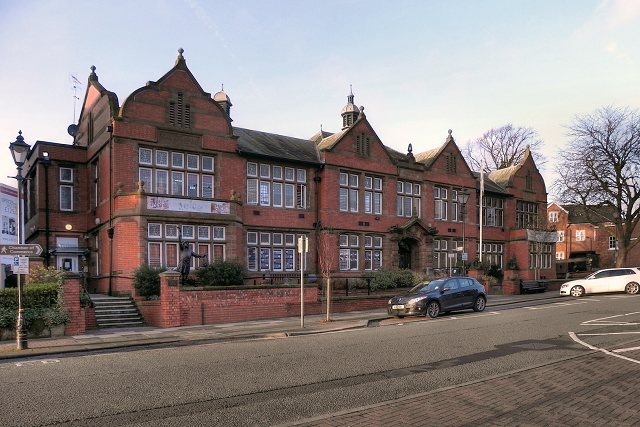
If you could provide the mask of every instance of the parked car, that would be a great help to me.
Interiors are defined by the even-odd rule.
[[[486,304],[486,297],[484,288],[476,279],[469,277],[453,277],[437,279],[429,282],[422,282],[403,295],[395,296],[388,301],[388,313],[399,318],[411,315],[427,315],[434,319],[442,312],[444,313],[456,310],[469,309],[479,312],[484,311]]]
[[[583,279],[574,280],[561,285],[560,292],[561,296],[569,296],[579,297],[585,294],[609,292],[620,292],[624,291],[629,294],[637,294],[640,290],[640,268],[635,267],[633,268],[616,268],[599,270],[589,275]]]

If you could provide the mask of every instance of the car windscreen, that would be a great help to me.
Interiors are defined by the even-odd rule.
[[[425,284],[424,282],[417,285],[413,288],[412,287],[411,292],[427,292],[440,289],[442,286],[447,280],[448,279],[438,279]]]

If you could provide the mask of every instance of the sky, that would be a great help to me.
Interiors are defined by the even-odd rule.
[[[31,147],[37,140],[72,144],[66,128],[78,120],[91,66],[95,66],[100,83],[118,96],[119,104],[148,81],[156,81],[173,67],[181,47],[188,67],[205,91],[215,95],[223,86],[233,105],[231,112],[234,126],[308,139],[320,130],[338,132],[342,124],[340,113],[352,88],[356,104],[365,107],[365,114],[383,144],[404,153],[411,142],[414,154],[442,146],[450,129],[460,149],[489,130],[509,124],[534,128],[545,143],[542,153],[549,161],[542,171],[549,192],[554,179],[553,166],[568,141],[566,128],[576,117],[606,106],[640,108],[640,0],[418,0],[414,1],[346,0],[141,0],[77,1],[63,0],[19,1],[1,0],[0,5],[0,138],[8,149],[0,159],[0,182],[16,187],[16,170],[8,148],[20,131]]]

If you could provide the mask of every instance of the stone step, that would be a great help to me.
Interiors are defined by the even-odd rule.
[[[130,327],[137,326],[144,326],[145,324],[143,319],[133,300],[126,297],[112,297],[100,295],[90,295],[95,308],[96,321],[98,328]]]

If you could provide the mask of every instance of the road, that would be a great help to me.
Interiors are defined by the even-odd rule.
[[[481,314],[467,311],[432,319],[416,318],[383,321],[376,327],[316,335],[213,343],[200,345],[6,361],[0,365],[0,425],[5,426],[179,426],[205,425],[228,426],[273,426],[374,404],[495,376],[529,367],[546,365],[601,349],[632,348],[638,345],[640,316],[637,308],[640,296],[612,294],[573,299],[549,300],[545,304],[487,310]],[[625,357],[622,352],[609,351],[610,357]]]

